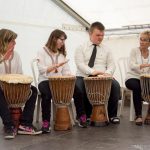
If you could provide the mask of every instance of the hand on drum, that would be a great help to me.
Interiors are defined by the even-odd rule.
[[[105,73],[97,70],[94,70],[91,75],[93,76],[102,75]]]
[[[107,73],[102,72],[97,70],[95,70],[92,74],[92,76],[103,76],[112,77],[112,75]]]
[[[104,73],[103,76],[112,77],[112,75],[107,73]]]

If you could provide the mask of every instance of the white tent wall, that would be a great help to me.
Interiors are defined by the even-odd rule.
[[[23,70],[25,74],[27,74],[32,75],[30,65],[31,60],[36,56],[37,51],[41,49],[45,44],[52,30],[57,29],[62,29],[62,24],[80,25],[77,21],[54,3],[50,0],[31,0],[33,1],[27,0],[12,0],[14,1],[6,0],[0,0],[0,7],[1,5],[0,14],[0,28],[6,28],[10,29],[14,31],[18,34],[18,38],[16,40],[16,44],[17,42],[15,49],[20,55],[22,60]],[[70,58],[70,62],[69,62],[71,70],[75,73],[75,65],[73,61],[73,57],[74,51],[75,49],[78,44],[83,42],[87,37],[87,33],[82,31],[74,31],[64,30],[69,38],[66,41],[66,45],[68,56],[66,57]]]
[[[6,0],[0,0],[0,28],[7,28],[13,30],[18,34],[17,43],[15,49],[20,55],[22,60],[23,70],[25,74],[32,75],[30,65],[31,60],[36,56],[37,51],[41,49],[45,44],[48,38],[51,31],[57,28],[62,29],[62,24],[81,25],[77,21],[63,10],[56,5],[55,3],[50,0],[13,0],[14,1]],[[131,48],[136,47],[138,42],[137,41],[137,36],[123,36],[106,38],[104,42],[111,49],[114,54],[115,61],[120,57],[129,55]],[[66,56],[70,59],[69,64],[71,69],[74,74],[76,69],[74,62],[74,52],[77,46],[82,43],[88,39],[87,32],[83,31],[78,31],[64,30],[68,37],[66,44],[68,56]],[[117,68],[114,76],[119,80],[119,73]]]
[[[120,75],[118,66],[117,62],[120,57],[129,57],[131,50],[136,47],[139,46],[139,42],[138,39],[139,35],[119,35],[117,36],[109,37],[105,38],[104,42],[108,47],[109,45],[109,47],[113,54],[114,60],[115,58],[116,66],[116,70],[114,76],[120,83]]]

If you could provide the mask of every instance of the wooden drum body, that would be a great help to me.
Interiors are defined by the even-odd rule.
[[[14,124],[16,127],[17,128],[19,124],[19,120],[21,116],[22,112],[22,111],[21,107],[24,106],[24,105],[28,99],[29,96],[31,91],[30,92],[30,88],[32,80],[32,78],[31,77],[19,74],[7,74],[5,75],[0,75],[0,85],[2,89],[6,100],[10,109],[10,110]]]
[[[71,121],[69,113],[68,106],[70,103],[73,96],[74,89],[75,85],[75,79],[77,79],[73,76],[62,76],[60,77],[56,76],[52,76],[54,77],[49,77],[49,84],[52,96],[52,99],[54,103],[56,106],[56,119],[54,125],[54,129],[57,130],[67,130],[72,128]]]
[[[141,91],[142,98],[147,102],[149,103],[149,105],[146,117],[145,119],[149,120],[150,121],[150,76],[149,74],[144,74],[140,76]],[[149,122],[148,124],[150,124],[150,122]]]
[[[92,111],[91,120],[91,125],[96,126],[103,126],[108,125],[109,121],[108,119],[107,106],[108,101],[110,94],[112,79],[112,77],[102,76],[98,76],[100,77],[88,77],[84,78],[85,86],[87,95],[89,100],[93,107]]]

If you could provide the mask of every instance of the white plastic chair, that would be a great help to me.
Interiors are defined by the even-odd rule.
[[[130,115],[129,119],[130,121],[134,121],[135,115],[134,107],[133,100],[133,92],[125,87],[125,78],[129,64],[128,65],[129,58],[125,57],[121,57],[120,59],[119,57],[118,63],[119,69],[121,76],[121,80],[122,88],[123,102],[125,98],[124,92],[125,90],[130,91],[131,96],[130,99]],[[141,104],[148,105],[148,103],[146,102],[144,102]]]
[[[126,88],[125,83],[125,79],[128,67],[128,58],[126,57],[123,57],[119,58],[117,63],[118,63],[120,75],[121,85],[122,99],[122,105],[120,109],[121,109],[120,112],[123,108],[125,97],[125,91],[129,91],[131,95],[130,96],[130,115],[129,120],[132,121],[134,120],[134,115],[135,117],[134,112],[133,98],[133,94],[132,91]]]
[[[38,74],[37,61],[38,63],[37,59],[33,59],[31,62],[31,68],[34,82],[36,88],[38,89],[38,79],[37,80]],[[41,99],[41,95],[39,91],[40,90],[38,90],[37,105],[36,109],[37,107],[36,114],[36,122],[39,122],[40,109]]]
[[[38,89],[38,73],[39,72],[37,66],[38,61],[37,59],[33,59],[31,62],[31,68],[33,76],[34,83],[37,89]],[[75,108],[73,99],[72,98],[71,103],[69,106],[69,110],[68,108],[69,112],[72,125],[75,125]],[[41,102],[41,95],[39,91],[39,89],[38,91],[37,105],[36,118],[36,122],[39,122],[40,106]],[[53,121],[55,121],[55,116],[56,108],[52,100],[51,110],[52,116]]]

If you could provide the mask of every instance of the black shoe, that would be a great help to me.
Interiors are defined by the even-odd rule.
[[[90,125],[91,123],[91,119],[89,118],[88,117],[86,121],[87,125]]]
[[[4,128],[5,132],[5,134],[4,138],[7,139],[14,139],[16,134],[15,128],[12,126],[8,127],[6,127]]]
[[[112,117],[109,119],[112,124],[120,124],[120,119],[117,117]]]

